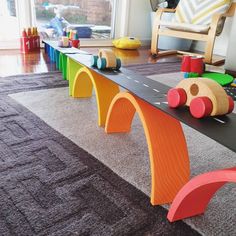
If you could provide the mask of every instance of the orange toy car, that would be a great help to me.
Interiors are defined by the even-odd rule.
[[[169,90],[167,96],[168,103],[170,108],[176,108],[181,106],[186,105],[190,107],[190,112],[194,118],[202,118],[208,116],[215,116],[228,114],[232,112],[234,108],[234,102],[232,98],[228,96],[222,86],[216,82],[212,80],[205,78],[192,78],[183,80],[174,88]]]

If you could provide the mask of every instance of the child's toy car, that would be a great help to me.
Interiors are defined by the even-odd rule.
[[[182,80],[175,88],[169,90],[167,95],[168,105],[172,108],[176,108],[181,106],[186,105],[190,107],[190,112],[194,118],[202,118],[208,116],[213,116],[224,115],[232,112],[234,108],[234,102],[232,98],[226,94],[225,90],[216,82],[212,80],[205,78],[191,78],[186,80]]]
[[[121,66],[121,61],[118,57],[117,59],[113,51],[108,49],[100,49],[97,57],[93,55],[91,59],[91,66],[96,67],[101,70],[107,69],[108,68],[112,69],[119,70]]]

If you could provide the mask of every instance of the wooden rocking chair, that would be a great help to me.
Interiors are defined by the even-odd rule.
[[[198,25],[193,25],[193,30],[189,29],[185,30],[175,29],[172,26],[171,29],[163,26],[161,20],[162,14],[165,12],[169,12],[174,13],[177,9],[159,9],[157,10],[152,33],[151,50],[152,56],[165,56],[173,54],[184,54],[199,55],[201,54],[197,54],[181,51],[176,50],[164,51],[159,51],[157,47],[158,47],[158,40],[159,36],[167,36],[180,38],[192,40],[202,41],[206,43],[204,56],[203,54],[205,63],[211,64],[215,65],[223,62],[225,60],[213,60],[213,52],[216,36],[220,34],[223,30],[223,26],[221,26],[221,30],[222,31],[218,32],[218,27],[223,19],[223,24],[226,17],[230,17],[234,16],[236,5],[236,3],[232,3],[228,11],[223,14],[215,14],[213,15],[211,23],[208,28],[206,32],[195,32],[200,30],[198,28],[196,31],[194,26],[200,26]]]

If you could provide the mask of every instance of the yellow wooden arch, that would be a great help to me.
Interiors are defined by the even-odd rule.
[[[85,67],[82,67],[77,73],[74,80],[72,90],[72,97],[77,98],[87,98],[92,96],[92,91],[94,86],[95,91],[97,104],[98,114],[98,125],[101,126],[105,126],[106,119],[108,110],[111,102],[114,97],[118,92],[119,94],[119,86],[113,82],[107,79],[106,79],[101,75]]]

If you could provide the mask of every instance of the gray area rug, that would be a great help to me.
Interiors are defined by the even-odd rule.
[[[148,196],[150,191],[150,178],[149,157],[146,142],[141,124],[137,116],[133,123],[132,132],[129,134],[122,134],[106,135],[103,129],[97,126],[97,118],[96,101],[94,96],[90,99],[73,99],[68,97],[68,88],[60,88],[58,89],[45,90],[22,93],[11,95],[13,98],[25,106],[52,127],[81,147],[86,150],[124,179],[143,192]],[[232,184],[228,184],[218,192],[209,205],[206,214],[188,219],[184,221],[203,235],[236,235],[236,230],[235,226],[236,218],[236,207],[235,203],[236,195],[236,186]],[[236,154],[212,140],[188,127],[183,126],[187,141],[191,164],[191,175],[194,176],[212,170],[236,166]],[[150,76],[150,78],[157,80],[168,85],[173,86],[180,81],[182,77],[181,73],[173,73]],[[154,66],[154,71],[156,71],[156,64]]]
[[[0,235],[56,235],[87,235],[195,235],[199,234],[182,221],[172,224],[166,220],[167,211],[161,207],[152,207],[149,202],[149,197],[120,177],[95,158],[85,149],[80,147],[52,128],[30,111],[7,95],[13,93],[17,96],[27,96],[34,105],[35,110],[45,110],[54,120],[58,119],[63,127],[70,129],[75,124],[62,122],[71,117],[70,107],[64,107],[63,100],[58,100],[61,91],[68,91],[67,82],[63,81],[59,73],[47,73],[49,74],[6,77],[0,79]],[[87,122],[78,117],[75,123],[82,126],[84,131],[76,130],[77,135],[86,140],[92,136],[97,138],[97,132],[103,132],[89,116]],[[70,99],[66,92],[63,99],[69,101],[80,102],[77,100]],[[114,154],[110,148],[110,152],[106,153],[108,159]],[[65,109],[65,113],[57,116],[61,108]],[[83,137],[83,133],[86,128],[86,123],[90,128]],[[90,103],[94,107],[93,101],[85,100],[81,102]],[[39,94],[43,94],[42,100],[37,100]],[[101,143],[99,149],[106,149]],[[59,91],[58,97],[54,92]],[[123,139],[122,135],[116,139]],[[86,112],[85,106],[83,112]]]

